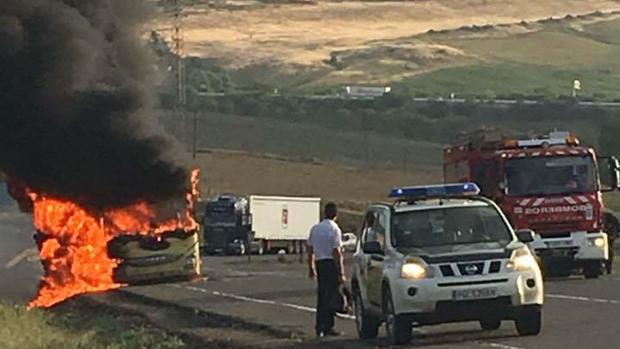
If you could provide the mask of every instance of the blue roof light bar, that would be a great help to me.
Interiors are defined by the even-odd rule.
[[[394,188],[389,195],[390,198],[406,200],[417,200],[432,198],[444,198],[457,197],[476,196],[480,194],[480,190],[476,183],[458,183],[454,184],[436,185],[424,186],[402,187]]]

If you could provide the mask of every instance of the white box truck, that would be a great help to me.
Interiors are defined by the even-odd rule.
[[[298,197],[264,196],[252,195],[249,200],[252,222],[253,240],[267,251],[282,249],[290,253],[298,253],[307,239],[311,228],[320,220],[321,199],[312,197]]]
[[[289,253],[301,252],[312,226],[320,221],[321,199],[312,197],[294,197],[253,195],[246,198],[234,195],[220,195],[207,203],[203,222],[204,230],[203,247],[208,254],[214,253],[243,254],[250,252],[261,254],[265,252],[284,250]]]

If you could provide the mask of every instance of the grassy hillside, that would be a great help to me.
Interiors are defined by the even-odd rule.
[[[337,121],[313,122],[309,120],[305,122],[294,122],[269,118],[263,118],[212,113],[200,113],[198,117],[198,131],[197,144],[199,149],[212,148],[230,149],[258,153],[278,154],[290,158],[296,158],[306,161],[327,161],[359,166],[381,167],[388,166],[404,169],[415,166],[431,166],[440,164],[442,153],[442,145],[437,143],[418,141],[405,138],[403,134],[387,135],[368,130],[364,133],[361,119],[356,125],[356,119],[344,124]],[[179,127],[179,119],[172,114],[166,114],[162,118],[176,136],[189,144],[193,125],[193,114],[187,117],[184,125]]]
[[[461,50],[467,54],[476,57],[476,62],[470,65],[440,69],[404,80],[398,86],[408,92],[415,94],[440,95],[446,96],[452,91],[462,96],[485,96],[490,97],[519,95],[549,97],[570,96],[572,92],[572,83],[574,79],[580,79],[583,89],[579,96],[601,100],[616,100],[620,98],[620,65],[617,59],[620,55],[620,47],[614,35],[620,28],[620,21],[613,16],[591,24],[585,19],[566,19],[562,21],[548,21],[535,26],[521,25],[522,33],[512,34],[503,33],[497,28],[490,29],[479,35],[458,33],[429,34],[422,36],[423,40],[430,40]]]
[[[240,152],[217,151],[199,154],[196,161],[202,170],[202,189],[203,197],[209,197],[217,193],[225,193],[304,196],[318,196],[326,201],[337,201],[342,209],[341,220],[344,230],[357,230],[360,220],[357,212],[364,210],[370,202],[386,201],[388,192],[392,187],[402,185],[427,184],[441,182],[442,172],[440,166],[417,166],[406,169],[394,168],[375,168],[353,167],[335,163],[313,163],[287,159],[280,157],[259,156]]]
[[[310,93],[334,91],[346,84],[393,84],[397,93],[437,96],[447,96],[451,93],[466,97],[504,97],[516,95],[554,97],[571,95],[572,80],[579,77],[583,84],[582,97],[603,100],[620,99],[620,69],[617,58],[620,53],[620,40],[617,35],[620,31],[620,5],[612,1],[544,1],[523,0],[457,1],[430,0],[422,2],[333,2],[325,1],[282,4],[278,2],[245,1],[225,2],[194,1],[186,8],[185,34],[188,55],[210,59],[219,66],[214,71],[224,69],[233,83],[219,93],[252,87],[271,91],[277,87],[281,93]],[[164,11],[151,25],[165,38],[170,38],[169,15]],[[191,74],[193,83],[201,86],[200,79],[209,80],[204,74]]]

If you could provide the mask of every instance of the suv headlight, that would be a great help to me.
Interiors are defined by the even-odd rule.
[[[511,258],[508,262],[506,266],[508,271],[525,271],[536,270],[538,264],[535,258],[527,247],[523,247],[513,251]]]
[[[425,262],[417,259],[409,259],[404,261],[401,267],[401,277],[407,279],[422,279],[428,277],[432,277],[432,276]]]

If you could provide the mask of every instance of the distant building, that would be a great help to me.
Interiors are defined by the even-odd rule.
[[[343,95],[344,97],[353,98],[374,98],[382,96],[391,92],[391,87],[389,86],[380,87],[374,86],[347,86],[344,88]]]

